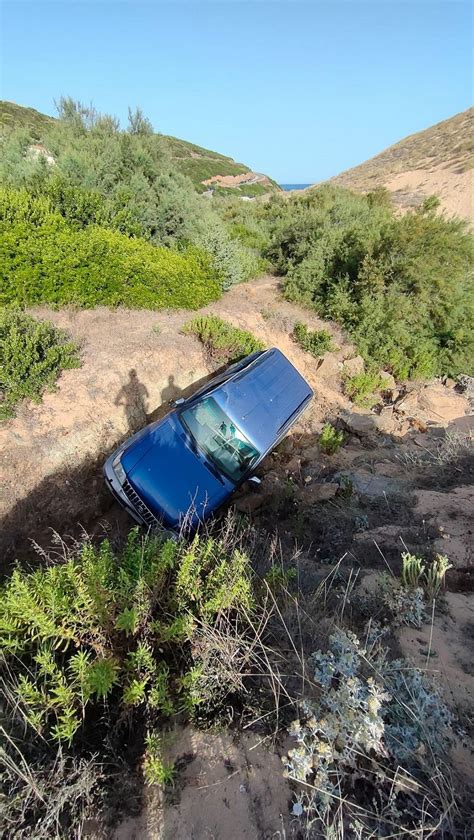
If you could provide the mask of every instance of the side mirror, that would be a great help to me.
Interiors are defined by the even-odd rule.
[[[174,405],[177,406],[182,405],[185,401],[186,400],[182,397],[174,401]]]
[[[247,479],[248,483],[256,487],[258,487],[262,483],[260,478],[254,475],[255,476],[251,476]]]

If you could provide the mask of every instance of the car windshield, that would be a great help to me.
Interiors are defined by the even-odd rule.
[[[205,452],[219,469],[235,482],[239,481],[252,464],[257,460],[260,454],[226,414],[212,397],[208,397],[181,413],[182,420],[201,450]]]

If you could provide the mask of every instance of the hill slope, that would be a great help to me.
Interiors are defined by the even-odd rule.
[[[332,183],[357,191],[367,192],[382,186],[391,192],[396,203],[402,208],[419,205],[428,195],[437,195],[441,201],[441,208],[451,215],[457,215],[474,221],[473,193],[474,141],[474,109],[472,108],[424,130],[405,138],[359,166],[350,169],[331,179]]]
[[[253,172],[246,164],[237,162],[232,158],[181,139],[166,135],[162,135],[174,164],[178,170],[189,177],[199,191],[203,191],[207,186],[211,186],[210,181],[227,188],[231,188],[239,193],[253,195],[268,192],[276,188],[276,183],[266,176]],[[43,136],[55,118],[41,113],[32,108],[21,106],[15,103],[0,100],[0,134],[20,127],[28,130],[33,140],[43,140]],[[237,183],[232,183],[230,176],[243,176],[236,179]]]

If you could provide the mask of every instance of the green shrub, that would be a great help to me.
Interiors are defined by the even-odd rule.
[[[383,386],[383,380],[378,372],[365,371],[347,378],[344,383],[344,391],[351,401],[358,405],[366,407],[372,407],[378,400],[377,391]]]
[[[143,769],[145,781],[148,785],[157,784],[163,787],[171,785],[176,777],[176,770],[173,764],[166,763],[162,756],[161,738],[156,732],[150,732],[146,734],[145,743],[146,748],[144,754]]]
[[[203,344],[211,357],[216,360],[223,362],[236,361],[258,350],[264,350],[264,344],[254,337],[250,332],[236,328],[215,315],[197,316],[182,328],[185,333],[196,335]]]
[[[373,196],[353,195],[346,190],[326,186],[289,200],[283,209],[278,201],[270,201],[265,211],[273,226],[266,254],[284,277],[285,294],[288,299],[302,302],[316,309],[321,316],[339,321],[349,332],[367,362],[390,371],[399,380],[472,370],[474,355],[472,272],[472,239],[464,222],[436,215],[432,201],[415,211],[398,217],[386,201],[374,201]]]
[[[331,334],[325,330],[310,330],[303,322],[296,322],[293,331],[293,337],[298,344],[305,350],[317,358],[321,357],[326,352],[334,350]]]
[[[214,218],[209,218],[206,222],[201,233],[195,237],[195,243],[212,256],[213,266],[220,280],[223,291],[228,290],[231,286],[249,279],[259,273],[260,263],[257,255],[230,236],[224,224],[220,223]]]
[[[153,246],[142,239],[129,238],[121,233],[91,224],[81,229],[71,227],[61,215],[52,211],[47,198],[32,198],[27,191],[0,190],[0,304],[20,304],[47,303],[58,305],[70,303],[87,307],[102,305],[157,309],[167,307],[197,308],[220,296],[220,288],[208,256],[197,248],[189,248],[181,253]]]
[[[62,370],[80,366],[78,348],[68,338],[67,334],[49,322],[37,320],[22,312],[11,310],[0,310],[0,420],[11,416],[15,406],[21,399],[28,398],[38,402],[44,390],[52,387]]]
[[[14,662],[17,683],[13,690],[32,728],[45,739],[71,745],[80,729],[88,726],[105,702],[114,706],[118,715],[137,708],[152,718],[154,714],[170,715],[180,708],[193,709],[214,701],[207,673],[196,676],[204,644],[193,646],[193,640],[207,627],[226,616],[245,623],[244,615],[251,614],[254,605],[248,557],[235,549],[227,552],[223,543],[211,538],[195,538],[191,545],[140,537],[134,528],[121,555],[116,556],[106,540],[97,549],[88,543],[64,561],[29,573],[16,569],[2,589],[0,603],[0,647],[7,661]],[[220,675],[220,693],[231,690]]]
[[[342,445],[344,441],[344,433],[341,431],[334,428],[331,424],[328,423],[324,425],[319,438],[319,446],[323,452],[329,455],[334,454]]]

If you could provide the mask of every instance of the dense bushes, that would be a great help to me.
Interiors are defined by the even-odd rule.
[[[148,308],[174,307],[197,308],[218,297],[220,292],[220,284],[207,254],[193,247],[181,252],[153,246],[142,239],[130,238],[118,232],[92,224],[80,228],[69,224],[60,214],[53,212],[47,197],[32,198],[25,190],[2,189],[0,193],[0,304],[16,303],[22,305],[45,302],[57,305],[71,303],[82,306],[91,307],[101,304]]]
[[[68,99],[60,99],[59,120],[46,122],[41,146],[32,147],[25,131],[11,133],[0,139],[2,154],[0,158],[0,184],[27,190],[31,199],[47,199],[50,211],[66,220],[72,232],[94,224],[132,237],[141,237],[154,245],[183,251],[191,245],[207,252],[209,268],[223,290],[261,270],[258,254],[244,244],[235,241],[209,201],[198,196],[191,181],[173,166],[168,139],[154,133],[150,125],[140,112],[130,112],[128,130],[121,131],[116,120]],[[229,165],[227,159],[215,156],[219,166]],[[182,275],[182,286],[188,284],[188,276]],[[188,298],[195,296],[195,290],[190,287]],[[200,305],[201,298],[198,293],[195,306]],[[16,230],[18,241],[23,238],[21,232]],[[22,263],[18,259],[17,268],[22,271]]]
[[[28,398],[38,401],[43,391],[53,385],[62,370],[79,366],[77,347],[69,341],[66,334],[47,321],[38,321],[22,312],[5,310],[0,310],[0,420],[11,416],[15,406],[21,399]]]
[[[303,302],[315,308],[320,315],[340,322],[350,331],[366,361],[382,366],[401,379],[445,373],[472,372],[473,357],[473,328],[472,240],[461,220],[448,220],[436,214],[429,204],[417,211],[396,218],[383,195],[355,196],[344,190],[325,187],[287,203],[283,209],[274,201],[269,204],[268,213],[273,215],[274,226],[267,253],[281,273],[285,275],[285,294],[289,299]]]
[[[210,315],[196,317],[185,325],[184,331],[197,336],[213,359],[222,362],[229,362],[236,361],[258,350],[264,350],[264,345],[249,332],[234,327],[217,316]]]

